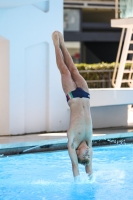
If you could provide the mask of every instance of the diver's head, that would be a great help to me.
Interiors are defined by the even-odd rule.
[[[86,142],[82,142],[79,146],[76,151],[78,159],[78,163],[85,165],[89,164],[91,156],[90,148],[87,146]]]

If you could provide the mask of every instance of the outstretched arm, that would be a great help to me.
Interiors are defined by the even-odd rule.
[[[93,171],[92,170],[92,159],[93,155],[92,142],[92,132],[93,134],[92,129],[92,122],[90,119],[90,128],[87,139],[86,138],[86,142],[89,148],[89,155],[90,159],[89,157],[89,163],[85,166],[85,170],[88,175],[91,175]]]
[[[79,175],[78,162],[76,151],[74,147],[73,146],[71,141],[68,141],[68,150],[72,165],[72,169],[74,178],[78,176]]]
[[[85,166],[85,170],[89,177],[90,178],[93,172],[92,167],[92,159],[93,153],[92,146],[89,151],[90,151],[90,162]]]

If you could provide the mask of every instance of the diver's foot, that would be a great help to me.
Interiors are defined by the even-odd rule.
[[[54,31],[52,34],[52,38],[54,45],[58,45],[59,47],[59,38],[58,31]]]
[[[62,34],[58,31],[59,41],[61,47],[65,45],[64,43],[64,39]]]

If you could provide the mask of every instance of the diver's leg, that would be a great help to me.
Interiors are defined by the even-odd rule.
[[[71,76],[71,74],[66,65],[64,62],[63,56],[61,50],[59,46],[59,36],[57,31],[55,31],[52,35],[52,37],[55,49],[56,61],[58,68],[61,74],[62,86],[65,93],[66,94],[67,94],[72,91],[76,89],[76,86]]]
[[[87,92],[88,92],[88,86],[85,80],[80,74],[78,70],[74,64],[72,59],[66,47],[65,46],[64,40],[62,34],[59,32],[58,31],[59,37],[60,48],[61,48],[64,60],[64,62],[68,68],[75,83],[77,87],[81,87],[83,89]]]

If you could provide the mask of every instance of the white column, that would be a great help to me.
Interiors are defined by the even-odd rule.
[[[10,101],[9,96],[10,89],[9,88],[9,69],[10,71],[9,64],[9,41],[6,39],[2,37],[0,37],[0,135],[9,135],[9,105]]]

